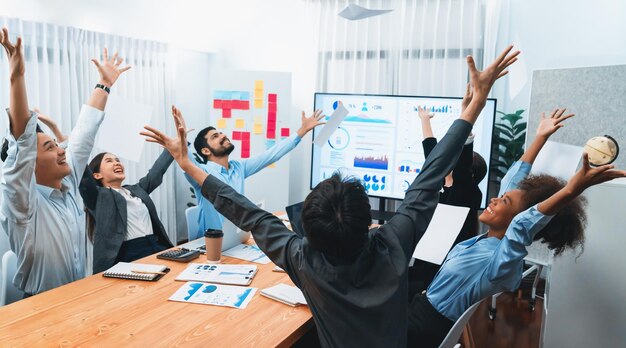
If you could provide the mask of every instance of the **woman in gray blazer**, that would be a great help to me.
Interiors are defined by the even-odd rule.
[[[147,174],[135,185],[121,185],[125,178],[124,167],[117,156],[110,153],[100,153],[93,158],[86,169],[80,184],[80,190],[87,212],[87,233],[93,244],[93,272],[97,273],[106,270],[119,261],[130,262],[173,246],[168,237],[164,227],[158,217],[154,204],[149,195],[154,190],[162,183],[163,176],[174,159],[166,149],[161,154]]]

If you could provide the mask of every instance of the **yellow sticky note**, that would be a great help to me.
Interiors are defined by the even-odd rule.
[[[260,123],[255,123],[253,129],[253,134],[262,134],[263,132],[263,125]]]
[[[263,102],[264,100],[262,99],[255,99],[254,102],[254,108],[263,108],[264,104],[263,106]]]
[[[217,120],[217,128],[223,129],[227,127],[227,124],[226,119],[222,118],[221,118]]]
[[[254,85],[255,89],[262,89],[264,86],[264,81],[262,80],[255,80]]]
[[[235,128],[236,128],[240,129],[245,128],[245,120],[240,118],[236,119],[235,120]]]

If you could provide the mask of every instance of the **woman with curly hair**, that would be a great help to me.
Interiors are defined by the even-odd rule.
[[[539,239],[558,255],[567,249],[582,247],[584,240],[584,229],[586,225],[585,199],[578,196],[588,187],[626,175],[625,171],[613,170],[612,164],[591,169],[585,153],[582,168],[566,183],[556,178],[546,175],[529,176],[530,170],[539,152],[550,136],[563,126],[562,122],[575,115],[564,115],[566,109],[556,109],[549,118],[543,115],[534,140],[520,159],[509,170],[502,181],[499,198],[492,198],[489,205],[479,217],[480,222],[488,226],[488,232],[460,243],[451,250],[425,294],[417,294],[409,304],[408,346],[437,347],[458,318],[473,304],[484,298],[503,291],[513,291],[519,287],[523,271],[523,260],[527,253],[526,247]]]

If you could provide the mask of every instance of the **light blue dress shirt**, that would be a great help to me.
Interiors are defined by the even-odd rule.
[[[2,167],[4,177],[0,183],[0,192],[2,196],[0,222],[8,235],[11,249],[17,256],[17,271],[13,281],[14,285],[30,294],[36,294],[85,277],[90,267],[86,267],[88,243],[84,229],[85,225],[82,199],[78,190],[79,184],[93,146],[98,128],[104,117],[104,112],[89,106],[83,105],[77,123],[70,136],[66,153],[66,160],[72,172],[62,180],[62,186],[60,190],[37,184],[34,171],[37,154],[36,114],[32,112],[24,133],[16,140],[9,131],[7,138],[9,142],[8,156]]]
[[[189,150],[189,158],[200,168],[232,187],[237,192],[244,195],[244,180],[262,169],[278,160],[297,146],[302,139],[296,134],[292,134],[291,136],[281,141],[263,153],[245,160],[230,160],[228,170],[219,164],[209,161],[205,165],[196,161],[190,148]],[[192,178],[185,173],[185,176],[193,188],[197,199],[197,203],[201,211],[198,220],[198,230],[196,238],[201,237],[206,229],[221,229],[224,217],[217,212],[214,207],[201,193],[201,186]]]
[[[450,320],[455,321],[473,304],[484,298],[503,291],[512,291],[519,287],[523,271],[523,259],[527,254],[526,247],[532,243],[534,236],[553,218],[539,212],[536,205],[516,215],[512,221],[502,239],[494,237],[487,237],[486,233],[467,240],[458,244],[450,251],[435,278],[427,290],[427,297],[435,309]],[[519,183],[529,174],[532,165],[518,160],[509,170],[503,179],[501,185],[500,196],[504,193],[518,188]]]

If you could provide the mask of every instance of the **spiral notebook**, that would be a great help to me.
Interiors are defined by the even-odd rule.
[[[106,277],[137,280],[154,281],[158,280],[171,270],[167,266],[163,265],[144,264],[120,262],[104,272],[102,276]]]

